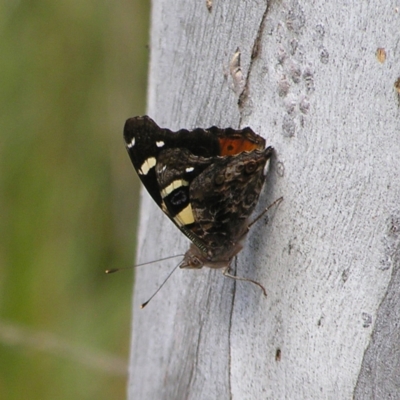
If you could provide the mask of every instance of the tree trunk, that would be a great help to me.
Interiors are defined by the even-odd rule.
[[[267,299],[256,285],[224,278],[219,270],[178,270],[153,301],[142,311],[139,306],[154,292],[177,260],[137,269],[135,288],[129,392],[131,399],[339,399],[399,398],[400,378],[400,295],[400,168],[398,159],[400,152],[399,96],[394,85],[400,73],[400,13],[391,2],[232,1],[213,0],[210,13],[204,1],[179,1],[153,0],[148,114],[161,126],[172,129],[216,126],[236,128],[250,126],[276,149],[258,211],[280,196],[285,199],[271,214],[267,225],[261,221],[251,228],[244,250],[237,256],[236,275],[256,279],[265,286],[268,293]],[[144,192],[142,200],[138,261],[142,262],[185,252],[189,243]]]

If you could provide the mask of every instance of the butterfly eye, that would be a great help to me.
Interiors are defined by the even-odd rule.
[[[254,172],[256,170],[257,164],[255,161],[250,161],[246,164],[245,171],[246,169],[246,173],[250,174]]]
[[[191,262],[191,266],[194,268],[201,268],[202,266],[201,261],[196,257],[192,257]]]

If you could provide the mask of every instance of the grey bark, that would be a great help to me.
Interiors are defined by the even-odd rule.
[[[237,275],[255,279],[267,287],[267,299],[255,285],[224,278],[218,270],[178,270],[158,295],[143,311],[139,309],[173,267],[174,260],[137,270],[134,298],[129,394],[131,399],[376,399],[400,398],[400,272],[400,195],[399,162],[400,146],[399,97],[393,85],[400,74],[400,14],[394,2],[256,1],[213,1],[210,13],[204,1],[179,1],[153,0],[148,114],[160,125],[171,129],[217,126],[251,127],[275,147],[276,152],[258,210],[282,195],[285,201],[271,214],[268,225],[262,222],[253,227],[244,249],[237,258]],[[143,192],[139,240],[139,262],[185,252],[189,243]],[[387,59],[379,61],[376,54],[378,48],[385,48]],[[238,48],[241,55],[240,60],[231,62]]]

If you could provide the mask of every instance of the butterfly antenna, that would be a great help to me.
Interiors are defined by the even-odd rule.
[[[175,271],[181,264],[182,263],[178,263],[174,268],[168,275],[163,282],[153,294],[146,302],[142,303],[141,307],[139,308],[143,309],[155,296],[161,289],[169,279]]]
[[[185,254],[178,254],[180,255],[176,255],[163,258],[156,260],[143,263],[137,264],[133,266],[120,268],[110,269],[105,270],[105,273],[108,274],[114,273],[122,270],[126,270],[142,266],[152,264],[157,262],[164,261],[169,259],[179,257],[181,257]]]

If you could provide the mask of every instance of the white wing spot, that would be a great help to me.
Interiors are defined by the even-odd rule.
[[[157,141],[156,144],[158,148],[159,146],[159,148],[164,146],[165,144],[165,142],[163,141]]]
[[[128,149],[129,148],[132,148],[135,144],[135,137],[133,137],[130,143],[127,144]]]
[[[194,167],[188,167],[188,169],[187,167],[185,171],[188,173],[192,172],[193,170],[194,172]]]
[[[156,164],[156,160],[154,157],[150,157],[143,163],[139,170],[139,173],[143,175],[147,175],[151,168],[152,169]]]

